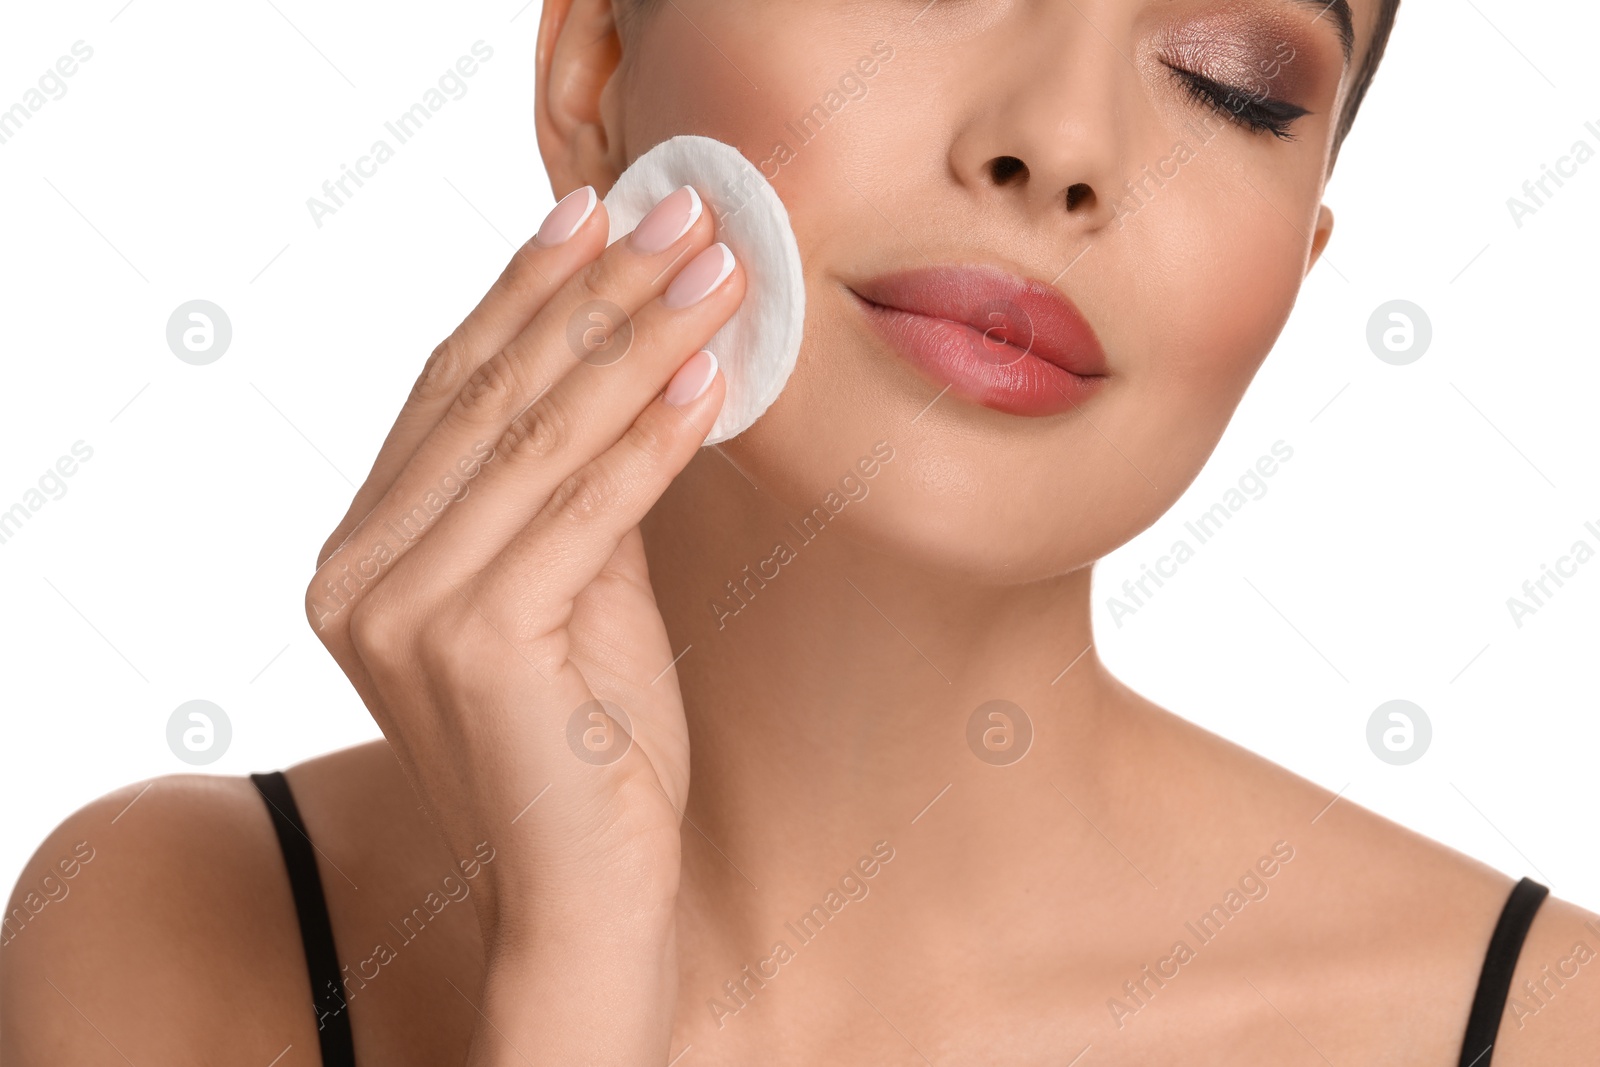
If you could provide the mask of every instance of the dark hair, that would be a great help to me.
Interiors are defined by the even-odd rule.
[[[1382,58],[1394,24],[1400,0],[1380,0],[1371,41],[1361,60],[1351,85],[1350,91],[1339,119],[1333,146],[1333,155],[1336,159],[1340,147],[1352,126],[1357,112],[1370,86]]]

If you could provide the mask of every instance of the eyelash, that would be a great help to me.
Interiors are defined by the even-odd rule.
[[[1257,96],[1191,71],[1169,65],[1191,98],[1223,115],[1226,119],[1254,133],[1269,132],[1278,139],[1291,141],[1296,139],[1290,129],[1293,121],[1310,113],[1307,109],[1285,101]]]

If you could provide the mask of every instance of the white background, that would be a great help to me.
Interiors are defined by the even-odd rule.
[[[0,291],[5,343],[0,510],[11,507],[80,439],[94,454],[0,551],[0,882],[7,888],[38,841],[72,809],[123,783],[191,769],[168,751],[164,729],[174,707],[200,697],[226,709],[235,735],[214,773],[264,771],[378,735],[374,725],[305,622],[300,601],[317,549],[349,503],[427,351],[454,326],[552,204],[530,123],[538,5],[504,2],[312,5],[302,0],[99,0],[74,5],[10,5],[0,35],[0,108],[9,107],[79,39],[95,54],[0,152]],[[1600,74],[1591,57],[1600,10],[1491,0],[1406,3],[1387,58],[1328,192],[1339,226],[1290,323],[1205,472],[1165,519],[1098,567],[1101,653],[1129,683],[1180,713],[1416,830],[1600,910],[1596,823],[1598,559],[1517,628],[1505,602],[1581,537],[1600,550],[1595,418],[1597,387],[1594,244],[1600,205],[1600,159],[1588,164],[1519,229],[1505,201],[1582,138],[1600,150]],[[481,38],[495,53],[431,122],[318,230],[304,205]],[[1165,549],[1280,438],[1294,458],[1135,615],[1114,624],[1104,599]],[[1434,724],[1431,750],[1409,767],[1383,764],[1366,748],[1367,717],[1392,697],[1416,701]],[[180,363],[165,344],[168,315],[196,297],[222,305],[234,326],[231,349],[209,367]],[[1407,367],[1380,362],[1364,339],[1373,309],[1397,297],[1420,304],[1433,322],[1432,348]]]

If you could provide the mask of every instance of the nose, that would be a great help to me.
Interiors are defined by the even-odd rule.
[[[1113,220],[1127,136],[1117,116],[1131,111],[1122,97],[1137,88],[1135,68],[1115,43],[1115,17],[1106,13],[1099,26],[1089,21],[1107,4],[1018,4],[1016,16],[989,28],[981,38],[964,41],[964,53],[973,66],[957,84],[970,86],[969,110],[951,145],[949,163],[959,182],[988,207],[1027,214],[1030,225],[1051,227],[1063,237],[1089,234]]]

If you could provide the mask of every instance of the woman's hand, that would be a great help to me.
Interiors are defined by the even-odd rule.
[[[499,1032],[535,1061],[644,1062],[663,1051],[671,1025],[672,921],[679,869],[679,824],[689,785],[688,741],[671,648],[651,589],[638,523],[703,442],[721,405],[724,385],[711,357],[695,354],[733,313],[743,295],[743,278],[695,193],[685,187],[663,200],[629,237],[606,249],[607,213],[588,188],[567,196],[471,313],[429,359],[346,517],[326,544],[306,597],[310,622],[361,695],[456,859],[483,859],[476,902],[488,967],[485,1013],[515,1000],[518,1014],[474,1044],[474,1063],[493,1063]]]

